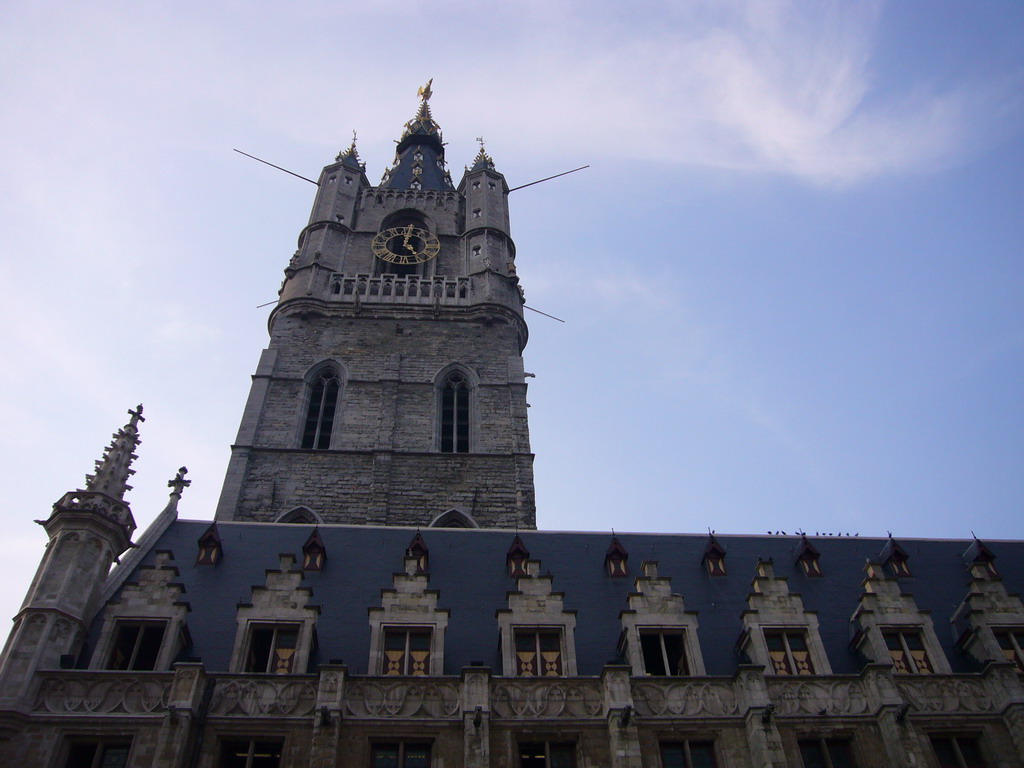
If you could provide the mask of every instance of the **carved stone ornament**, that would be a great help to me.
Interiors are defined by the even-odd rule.
[[[563,718],[600,717],[603,709],[603,693],[599,681],[550,682],[544,681],[524,681],[520,682],[501,682],[494,686],[491,705],[495,718]]]
[[[817,681],[772,679],[767,681],[769,695],[776,708],[776,713],[781,716],[818,715],[857,715],[867,713],[869,709],[868,697],[863,684],[860,680],[827,680]]]
[[[172,676],[166,673],[143,676],[124,676],[120,674],[64,674],[44,677],[33,708],[37,712],[46,712],[56,714],[107,714],[116,713],[132,715],[161,714],[166,708],[169,698],[172,680]]]
[[[402,681],[398,682],[348,681],[346,688],[345,705],[349,715],[358,718],[431,718],[444,719],[457,717],[460,712],[459,685],[454,682],[424,682]]]
[[[737,697],[730,682],[691,681],[667,684],[641,681],[634,683],[633,696],[638,715],[650,717],[673,717],[703,715],[708,716],[725,716],[737,714],[739,710]]]
[[[897,679],[897,688],[904,699],[910,703],[913,711],[935,713],[978,712],[990,712],[995,707],[992,698],[981,680],[931,678],[926,680]]]
[[[317,697],[317,685],[315,680],[291,678],[285,679],[268,679],[234,678],[218,679],[211,705],[211,713],[218,715],[301,717],[309,716],[315,709]]]

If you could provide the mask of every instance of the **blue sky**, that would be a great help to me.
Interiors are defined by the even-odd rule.
[[[0,161],[0,270],[5,288],[2,461],[10,477],[0,493],[7,592],[0,613],[14,614],[46,539],[34,524],[66,490],[78,487],[129,407],[144,401],[147,418],[130,502],[142,528],[163,508],[167,481],[185,463],[194,482],[181,504],[182,517],[210,519],[252,372],[265,341],[268,308],[312,201],[312,186],[234,154],[236,146],[313,178],[356,131],[370,181],[379,181],[422,82],[434,78],[433,106],[456,180],[480,137],[512,186],[588,163],[587,171],[513,193],[510,214],[528,304],[568,321],[563,325],[533,314],[526,357],[540,527],[550,529],[763,532],[798,529],[870,535],[1019,538],[1024,488],[1024,87],[1024,5],[1018,2],[508,2],[379,2],[33,3],[10,0],[0,12]]]

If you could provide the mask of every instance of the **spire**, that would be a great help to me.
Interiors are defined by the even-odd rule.
[[[491,170],[495,170],[495,166],[493,160],[486,151],[483,137],[477,137],[480,147],[478,153],[474,159],[473,164],[469,170],[474,171],[484,169]]]
[[[450,175],[445,166],[443,140],[439,126],[432,116],[428,102],[432,94],[431,81],[417,90],[420,102],[416,115],[406,123],[401,137],[398,142],[393,166],[385,172],[381,183],[382,187],[395,189],[450,190],[454,188]]]
[[[361,172],[365,172],[365,163],[360,160],[356,146],[357,135],[355,130],[353,130],[352,141],[348,149],[339,152],[335,159],[337,161],[341,161],[344,165]]]
[[[126,425],[115,433],[111,443],[104,452],[103,457],[97,461],[94,473],[86,476],[86,486],[85,491],[102,493],[119,501],[123,501],[125,492],[132,489],[127,482],[129,477],[135,473],[130,464],[138,456],[133,452],[141,442],[138,431],[138,423],[145,420],[142,415],[143,407],[140,403],[135,410],[129,409],[130,419]]]

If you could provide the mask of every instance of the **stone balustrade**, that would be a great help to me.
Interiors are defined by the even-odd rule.
[[[432,278],[415,276],[353,274],[333,273],[330,278],[328,296],[333,301],[384,304],[465,306],[470,303],[470,279],[466,277],[436,277]]]

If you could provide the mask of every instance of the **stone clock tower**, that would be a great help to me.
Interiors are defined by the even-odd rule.
[[[322,171],[309,223],[301,232],[269,323],[270,341],[257,366],[217,510],[218,520],[290,521],[390,525],[535,528],[535,504],[522,351],[528,338],[509,225],[506,182],[482,147],[456,189],[446,167],[441,132],[429,109],[430,85],[420,90],[419,112],[404,127],[393,164],[377,187],[369,184],[354,143]]]

